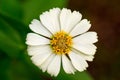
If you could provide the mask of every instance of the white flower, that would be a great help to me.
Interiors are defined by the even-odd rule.
[[[81,21],[82,16],[79,12],[75,11],[71,12],[71,10],[64,8],[61,10],[58,8],[54,8],[47,11],[40,15],[40,21],[35,19],[33,20],[29,26],[32,31],[36,33],[28,33],[26,41],[26,43],[28,46],[28,53],[31,57],[32,62],[40,68],[43,72],[47,71],[52,76],[56,76],[59,74],[61,65],[62,63],[62,66],[65,72],[70,74],[70,73],[74,74],[75,71],[81,71],[79,72],[86,70],[86,69],[88,66],[87,61],[92,61],[94,57],[94,55],[96,51],[96,46],[93,44],[98,41],[97,38],[97,33],[95,32],[87,32],[91,26],[90,22],[86,19],[82,19]]]

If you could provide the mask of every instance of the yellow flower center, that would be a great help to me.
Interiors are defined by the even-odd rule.
[[[70,48],[72,44],[72,37],[65,32],[64,31],[60,31],[59,33],[58,31],[55,35],[54,33],[54,37],[53,35],[50,41],[50,44],[54,53],[59,54],[67,54],[72,50]]]

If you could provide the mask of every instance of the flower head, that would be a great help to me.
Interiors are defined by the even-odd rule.
[[[86,19],[82,19],[81,21],[82,16],[79,12],[75,11],[71,12],[71,10],[64,8],[61,10],[58,8],[54,8],[47,11],[40,15],[40,21],[35,19],[33,20],[29,26],[30,28],[34,33],[28,33],[26,41],[26,43],[28,46],[28,53],[31,57],[32,62],[40,68],[44,72],[46,71],[53,76],[57,76],[59,74],[61,65],[62,63],[62,66],[65,72],[70,74],[72,73],[73,75],[75,71],[81,71],[79,72],[86,70],[86,69],[88,66],[87,61],[92,61],[94,57],[94,55],[96,51],[96,46],[93,44],[98,41],[97,38],[97,33],[95,32],[87,32],[91,26],[90,22]]]

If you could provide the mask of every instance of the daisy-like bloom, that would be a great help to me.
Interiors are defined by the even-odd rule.
[[[75,11],[71,12],[71,10],[69,9],[64,8],[61,10],[58,8],[54,8],[47,11],[40,15],[40,21],[36,19],[33,20],[29,26],[30,28],[34,33],[29,33],[27,34],[26,43],[28,46],[28,53],[31,57],[32,62],[37,66],[44,72],[47,71],[52,76],[56,76],[59,74],[61,65],[66,73],[70,74],[74,74],[75,71],[81,71],[79,72],[86,70],[86,69],[88,66],[87,61],[92,61],[94,57],[94,55],[96,51],[96,46],[93,44],[98,41],[97,38],[97,33],[95,32],[89,31],[91,32],[87,32],[91,26],[90,22],[86,19],[82,19],[81,21],[82,16],[79,12]]]

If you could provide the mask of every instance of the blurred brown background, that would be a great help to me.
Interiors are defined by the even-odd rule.
[[[90,67],[88,69],[89,73],[96,79],[94,80],[120,80],[120,0],[69,0],[69,4],[68,7],[73,10],[77,10],[81,12],[83,14],[83,18],[86,18],[90,20],[92,25],[92,26],[91,30],[95,30],[98,34],[99,38],[99,42],[96,44],[98,48],[95,57],[94,61],[89,63],[90,65]]]

